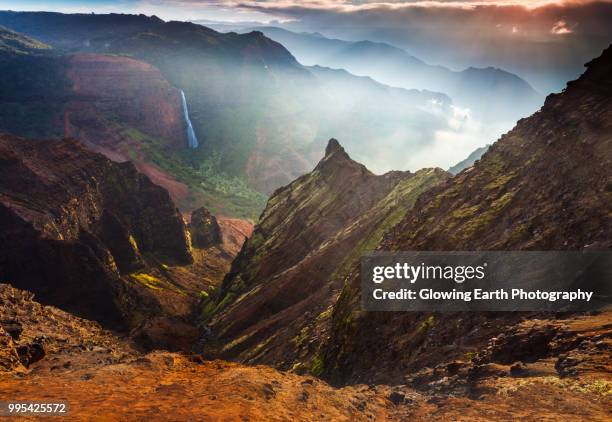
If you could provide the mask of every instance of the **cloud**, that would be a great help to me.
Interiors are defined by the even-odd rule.
[[[241,1],[231,0],[161,0],[159,1],[189,4],[211,4],[224,5],[230,7],[238,7],[251,8],[271,12],[277,12],[294,13],[301,10],[327,11],[341,13],[352,13],[368,11],[399,11],[408,9],[427,8],[467,9],[471,10],[484,7],[520,7],[527,10],[531,10],[552,5],[557,6],[576,6],[602,2],[602,0],[571,0],[567,1],[559,0],[440,0],[374,1],[326,0],[245,0]]]
[[[405,32],[407,37],[437,38],[441,36],[467,36],[466,41],[487,35],[487,31],[496,36],[504,35],[510,39],[519,34],[533,41],[552,41],[555,35],[576,32],[579,24],[580,32],[588,37],[588,31],[599,37],[612,38],[612,31],[609,21],[612,11],[612,2],[608,1],[494,0],[458,0],[366,1],[332,0],[306,0],[302,1],[288,0],[218,0],[214,1],[174,0],[186,4],[224,4],[235,9],[257,11],[275,18],[297,21],[294,29],[327,31],[332,35],[340,35],[343,27],[367,36],[369,27],[378,33]],[[506,28],[506,31],[497,31],[496,26]],[[571,20],[572,26],[567,25]]]
[[[296,9],[307,9],[326,10],[342,12],[352,12],[368,10],[396,10],[419,7],[462,8],[467,8],[471,9],[483,6],[519,6],[531,9],[553,4],[558,5],[574,5],[594,3],[602,0],[465,0],[398,0],[394,1],[360,0],[241,0],[141,0],[144,4],[196,6],[208,7],[212,6],[234,8],[243,7],[274,11]]]
[[[567,27],[567,24],[565,20],[560,20],[556,22],[555,22],[552,28],[551,29],[551,33],[556,35],[560,35],[569,34],[573,32],[573,30]]]

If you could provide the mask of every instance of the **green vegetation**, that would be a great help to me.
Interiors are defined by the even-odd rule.
[[[160,285],[162,281],[156,277],[146,273],[136,273],[134,274],[130,274],[130,277],[134,280],[151,289],[157,290],[161,289]]]
[[[226,294],[221,302],[217,303],[217,299],[221,293],[220,285],[211,292],[208,297],[204,299],[202,310],[200,317],[200,321],[203,323],[207,322],[210,318],[226,307],[233,299],[236,295],[234,293],[230,292]]]
[[[421,322],[418,327],[418,331],[421,332],[427,332],[433,327],[435,320],[435,319],[434,315],[430,315],[422,321]]]
[[[330,307],[321,313],[317,316],[316,321],[321,321],[329,319],[331,316],[333,311],[333,307],[331,305]]]
[[[237,338],[230,342],[224,345],[222,349],[224,351],[230,350],[250,338],[251,334],[247,334]]]
[[[44,53],[51,51],[51,47],[41,42],[10,30],[0,25],[0,55],[5,53],[12,54],[24,55]]]
[[[378,246],[387,231],[399,223],[409,209],[413,207],[421,193],[442,182],[446,177],[445,173],[434,169],[423,169],[418,172],[411,178],[402,181],[376,206],[368,213],[378,217],[374,220],[378,222],[373,228],[371,232],[349,253],[341,264],[331,277],[344,277],[365,253],[372,251]]]
[[[324,370],[324,361],[322,357],[318,354],[316,354],[313,358],[311,362],[309,372],[314,376],[320,377],[322,374]]]
[[[310,327],[306,326],[301,329],[299,335],[292,339],[296,346],[296,348],[300,348],[308,338],[310,331]]]
[[[480,207],[479,205],[475,205],[475,206],[460,208],[456,210],[452,213],[453,218],[455,218],[459,219],[471,217],[475,215],[478,211]]]
[[[513,385],[509,385],[502,388],[498,389],[497,394],[502,395],[508,395],[517,391],[525,387],[540,384],[549,385],[554,386],[562,390],[585,394],[591,394],[604,397],[612,395],[612,382],[605,380],[585,380],[570,378],[561,378],[554,376],[548,376],[544,377],[539,377],[519,379]]]
[[[492,223],[514,196],[515,192],[507,192],[499,198],[494,201],[488,208],[479,214],[474,216],[463,226],[463,234],[466,238],[470,236]]]
[[[262,234],[258,232],[255,232],[248,241],[249,243],[249,249],[253,250],[257,250],[263,244],[265,240]]]
[[[209,157],[204,157],[202,149],[173,151],[165,147],[163,141],[149,136],[132,127],[124,127],[123,135],[139,142],[141,151],[145,159],[171,174],[179,181],[186,184],[189,188],[189,195],[178,205],[187,208],[194,208],[205,203],[214,215],[218,213],[253,220],[257,219],[266,202],[266,196],[250,187],[242,178],[227,175],[222,171],[219,155],[215,154]]]
[[[464,354],[464,358],[469,361],[470,361],[477,357],[478,356],[478,352],[476,351],[469,351]]]

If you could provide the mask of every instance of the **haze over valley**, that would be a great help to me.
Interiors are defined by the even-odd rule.
[[[348,43],[273,29],[259,28],[282,41],[277,43],[258,30],[242,34],[217,32],[195,23],[166,22],[154,17],[119,15],[72,15],[1,12],[0,24],[39,41],[43,47],[6,55],[2,63],[6,73],[23,60],[46,68],[43,75],[27,76],[17,72],[18,85],[37,77],[48,92],[44,100],[33,100],[25,90],[4,97],[5,107],[18,107],[17,119],[5,120],[4,129],[20,135],[51,136],[75,136],[115,160],[131,160],[170,190],[178,203],[186,212],[206,203],[214,212],[255,219],[263,206],[264,196],[313,168],[327,139],[339,137],[360,161],[377,173],[433,167],[448,168],[508,130],[517,119],[537,110],[544,98],[518,76],[491,68],[454,72],[439,66],[430,66],[398,49],[380,43]],[[166,90],[162,100],[154,95],[138,68],[156,72],[159,85],[152,91]],[[99,105],[118,96],[126,99],[125,107],[99,114]],[[111,80],[117,73],[132,69],[131,82]],[[291,41],[296,37],[316,45],[308,50]],[[53,108],[49,115],[40,116],[40,106]],[[194,141],[183,141],[188,137],[198,140],[198,148],[185,148]],[[282,43],[289,46],[308,67],[299,62]],[[14,90],[14,81],[5,80],[8,90]],[[46,119],[43,125],[30,124],[40,118]],[[111,54],[126,58],[103,59]],[[142,119],[135,117],[140,113],[150,114]],[[96,75],[108,69],[108,76]],[[95,103],[98,113],[90,114]],[[319,57],[307,56],[317,50]]]

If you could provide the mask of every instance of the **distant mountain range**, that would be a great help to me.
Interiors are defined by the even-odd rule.
[[[469,167],[471,167],[475,162],[481,158],[483,154],[487,151],[491,144],[488,144],[475,150],[466,158],[448,169],[448,172],[454,175]]]
[[[368,41],[353,42],[327,38],[317,33],[297,33],[276,27],[253,27],[245,30],[257,30],[274,40],[282,44],[303,64],[328,66],[334,68],[342,68],[358,75],[366,75],[388,85],[412,89],[425,89],[448,94],[456,105],[469,108],[480,118],[486,121],[515,121],[532,113],[541,106],[543,96],[534,90],[529,83],[516,75],[494,67],[480,68],[471,67],[461,71],[454,71],[442,66],[430,65],[399,48],[383,43]]]
[[[366,77],[357,77],[346,71],[303,66],[281,45],[259,32],[223,34],[194,23],[166,22],[154,17],[123,15],[66,15],[55,13],[0,12],[0,24],[23,33],[22,46],[35,40],[53,47],[52,54],[19,54],[13,51],[0,62],[3,72],[15,77],[0,81],[4,114],[0,111],[0,130],[24,136],[47,137],[74,136],[115,160],[131,160],[170,191],[183,210],[188,212],[205,204],[215,213],[255,219],[263,207],[265,195],[312,169],[321,156],[326,140],[334,136],[346,139],[355,156],[376,171],[422,167],[419,156],[424,156],[442,133],[460,133],[463,129],[455,125],[451,98],[435,91],[392,88]],[[185,93],[191,120],[200,142],[200,148],[188,150],[184,128],[180,128],[181,118],[180,89]]]

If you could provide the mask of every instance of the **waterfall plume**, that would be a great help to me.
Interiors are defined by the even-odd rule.
[[[182,107],[187,127],[187,134],[188,146],[191,148],[196,148],[200,145],[197,138],[191,121],[189,115],[187,103],[185,94],[183,90],[181,90],[182,103]]]

